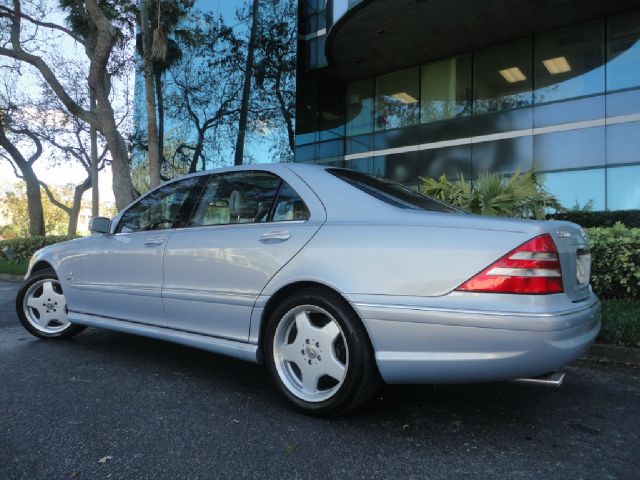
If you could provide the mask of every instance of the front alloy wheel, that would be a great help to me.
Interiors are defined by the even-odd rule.
[[[19,291],[16,301],[16,307],[19,318],[24,328],[37,337],[46,338],[65,338],[79,333],[84,327],[72,324],[68,319],[66,300],[60,283],[53,270],[47,269],[37,272],[28,279]]]
[[[346,302],[335,293],[321,289],[307,288],[296,293],[280,304],[273,313],[266,327],[263,343],[266,363],[279,390],[290,403],[307,413],[319,416],[333,415],[355,408],[371,396],[378,384],[378,375],[370,342],[361,321]]]

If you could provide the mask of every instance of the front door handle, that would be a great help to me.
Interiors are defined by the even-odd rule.
[[[148,247],[153,247],[162,245],[165,241],[165,239],[163,238],[153,238],[146,240],[143,244]]]
[[[286,230],[276,230],[262,234],[260,238],[260,242],[266,243],[275,242],[280,242],[288,240],[291,236],[290,232]]]

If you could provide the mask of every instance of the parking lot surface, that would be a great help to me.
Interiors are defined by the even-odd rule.
[[[640,471],[640,368],[580,360],[568,368],[564,386],[558,389],[511,383],[457,386],[384,386],[369,405],[333,420],[312,419],[291,410],[280,400],[261,366],[163,342],[90,328],[70,341],[37,340],[20,327],[13,308],[17,284],[0,282],[0,479],[203,479],[236,478],[318,479],[425,478],[637,479]]]

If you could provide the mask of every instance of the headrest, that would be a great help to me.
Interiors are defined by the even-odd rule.
[[[247,197],[245,193],[239,190],[234,190],[229,197],[229,212],[232,217],[253,218],[257,213],[258,207],[257,203],[247,203]]]

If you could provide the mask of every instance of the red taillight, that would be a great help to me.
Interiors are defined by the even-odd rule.
[[[562,276],[558,252],[555,244],[549,233],[532,239],[513,250],[478,274],[461,285],[457,290],[480,292],[530,294],[550,294],[563,292]]]

